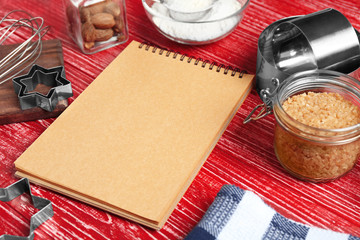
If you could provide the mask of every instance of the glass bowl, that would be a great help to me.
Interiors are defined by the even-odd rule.
[[[244,11],[249,4],[250,0],[215,0],[211,9],[195,19],[191,15],[184,16],[184,12],[181,17],[177,17],[173,10],[167,7],[162,0],[142,0],[145,11],[150,20],[161,34],[172,40],[183,44],[196,45],[208,44],[219,40],[227,36],[238,26],[244,15]],[[183,0],[171,0],[174,2]],[[187,9],[187,13],[193,10]]]

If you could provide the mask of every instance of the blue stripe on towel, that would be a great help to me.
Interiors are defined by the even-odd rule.
[[[219,234],[231,217],[241,199],[245,192],[245,191],[239,188],[230,185],[226,185],[221,188],[216,197],[214,201],[209,208],[201,220],[198,224],[185,239],[188,240],[208,239],[210,240],[215,239]],[[202,238],[199,236],[202,232],[205,236],[205,238]]]
[[[238,189],[240,188],[235,188],[230,185],[225,185],[227,186],[222,187],[214,201],[205,214],[202,219],[199,223],[198,226],[204,229],[209,232],[212,236],[217,237],[232,215],[241,199],[244,194],[244,190]]]
[[[185,239],[188,240],[215,240],[216,238],[208,232],[202,228],[200,227],[195,227],[187,236]]]
[[[299,224],[288,219],[284,217],[277,213],[273,216],[273,217],[272,221],[271,221],[267,230],[263,236],[262,240],[270,240],[274,239],[283,240],[283,239],[290,240],[305,240],[307,234],[309,230],[309,228],[304,225]]]
[[[331,240],[360,240],[360,238],[341,233],[335,232],[328,230],[312,227],[290,220],[277,213],[262,201],[254,194],[232,185],[224,185],[220,190],[215,199],[197,226],[187,235],[186,240],[213,240],[217,239],[236,240],[240,239],[249,240]],[[261,234],[250,234],[256,229]],[[246,212],[242,211],[246,204]],[[239,221],[242,217],[246,222]],[[272,212],[265,211],[270,208]],[[251,194],[243,197],[246,194]]]

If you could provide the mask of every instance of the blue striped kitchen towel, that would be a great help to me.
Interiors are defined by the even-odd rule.
[[[219,192],[211,205],[201,220],[193,230],[186,236],[185,240],[240,240],[303,240],[360,240],[360,238],[346,234],[304,225],[288,219],[278,213],[266,204],[256,195],[252,192],[243,190],[233,185],[224,185]]]

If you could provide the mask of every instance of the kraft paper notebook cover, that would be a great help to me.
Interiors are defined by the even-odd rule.
[[[155,229],[161,228],[191,183],[235,113],[251,89],[253,75],[230,71],[225,74],[223,69],[213,68],[201,61],[189,58],[133,41],[50,126],[15,162],[17,176],[28,177],[31,181],[40,185]]]

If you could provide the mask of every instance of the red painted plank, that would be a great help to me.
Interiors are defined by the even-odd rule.
[[[192,229],[201,218],[223,184],[235,184],[245,189],[254,191],[273,207],[282,214],[294,220],[321,227],[360,236],[360,168],[359,164],[348,174],[340,179],[329,183],[315,184],[300,181],[293,178],[282,169],[275,156],[273,149],[273,138],[274,116],[269,117],[243,126],[242,121],[252,108],[262,102],[253,90],[238,112],[192,184],[179,203],[162,230],[156,231],[138,225],[106,212],[37,186],[32,186],[33,193],[53,201],[55,216],[36,231],[36,239],[181,239]],[[131,40],[145,41],[189,55],[244,69],[254,73],[256,68],[257,39],[262,30],[269,24],[281,18],[296,15],[306,14],[326,8],[331,7],[341,11],[357,29],[360,29],[360,21],[359,17],[360,7],[358,0],[344,0],[336,1],[324,0],[316,1],[310,0],[304,1],[298,0],[290,1],[252,0],[242,22],[231,35],[213,44],[201,46],[187,46],[178,44],[167,39],[157,32],[148,19],[139,0],[127,2],[127,16]],[[70,99],[70,104],[124,48],[126,44],[92,55],[83,55],[66,32],[64,17],[65,11],[61,1],[29,0],[1,0],[0,16],[4,15],[7,11],[21,7],[35,16],[42,16],[51,29],[44,39],[58,38],[62,40],[66,73],[69,80],[73,82],[74,97]],[[0,187],[4,187],[16,181],[13,162],[54,121],[51,119],[0,126]],[[0,233],[27,234],[31,207],[28,203],[20,204],[14,202],[8,204],[0,203],[0,218],[1,224]],[[10,42],[20,42],[24,37],[21,32],[16,34]]]

